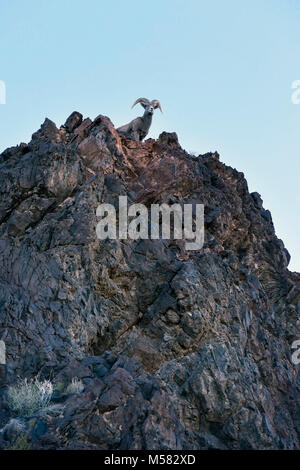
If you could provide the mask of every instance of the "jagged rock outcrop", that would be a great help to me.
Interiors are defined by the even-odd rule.
[[[7,355],[6,379],[1,376],[1,427],[0,447],[7,448],[15,421],[7,424],[13,416],[6,405],[6,385],[15,383],[18,376],[50,378],[56,386],[54,399],[58,406],[21,423],[30,449],[300,449],[300,391],[299,368],[291,363],[291,342],[299,338],[300,274],[288,272],[289,254],[275,234],[270,212],[264,209],[259,193],[249,194],[244,174],[221,163],[217,152],[192,157],[180,147],[176,134],[162,133],[157,141],[135,142],[119,136],[110,120],[100,115],[93,122],[76,111],[59,130],[48,118],[29,143],[8,149],[0,155],[0,339],[5,340]],[[119,195],[127,195],[130,203],[201,203],[205,205],[205,246],[199,251],[185,251],[183,243],[175,240],[97,240],[96,235],[96,208],[100,202],[109,202],[117,207]],[[72,395],[63,391],[75,376],[83,382],[84,390]]]

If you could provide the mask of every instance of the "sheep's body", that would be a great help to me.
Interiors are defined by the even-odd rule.
[[[145,138],[149,131],[152,122],[152,118],[154,109],[159,108],[161,111],[161,107],[159,101],[155,100],[150,101],[144,98],[139,98],[133,105],[140,103],[145,109],[144,116],[136,118],[127,124],[118,128],[117,131],[121,134],[130,139],[137,141],[141,141]]]
[[[145,138],[149,131],[152,121],[152,116],[147,115],[147,116],[140,117],[136,118],[126,125],[122,126],[117,129],[118,132],[122,134],[126,137],[136,141],[141,141]]]

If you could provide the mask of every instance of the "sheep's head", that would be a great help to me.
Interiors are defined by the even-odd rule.
[[[155,109],[159,108],[162,113],[162,111],[161,106],[159,101],[158,100],[154,100],[150,101],[148,99],[144,98],[140,98],[136,100],[132,106],[132,109],[136,104],[140,103],[143,107],[145,110],[144,115],[150,114],[148,115],[153,115]]]

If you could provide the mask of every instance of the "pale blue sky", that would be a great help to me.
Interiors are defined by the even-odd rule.
[[[139,96],[160,99],[165,114],[156,111],[150,137],[157,137],[162,130],[177,132],[182,145],[186,150],[201,153],[218,150],[222,161],[244,172],[251,190],[261,193],[265,207],[271,210],[277,234],[284,242],[292,257],[289,269],[300,271],[300,256],[298,245],[300,234],[299,211],[299,157],[300,105],[291,104],[291,83],[300,78],[300,0],[154,0],[143,2],[139,0],[116,1],[88,0],[0,0],[0,79],[7,83],[7,105],[0,105],[0,150],[29,139],[47,115],[60,126],[74,109],[92,118],[101,113],[109,116],[116,125],[124,124],[136,116],[142,110],[130,108],[133,101]]]

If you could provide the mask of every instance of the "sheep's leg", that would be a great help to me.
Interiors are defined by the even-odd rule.
[[[131,139],[135,141],[140,141],[140,137],[138,131],[133,130],[131,134]]]

